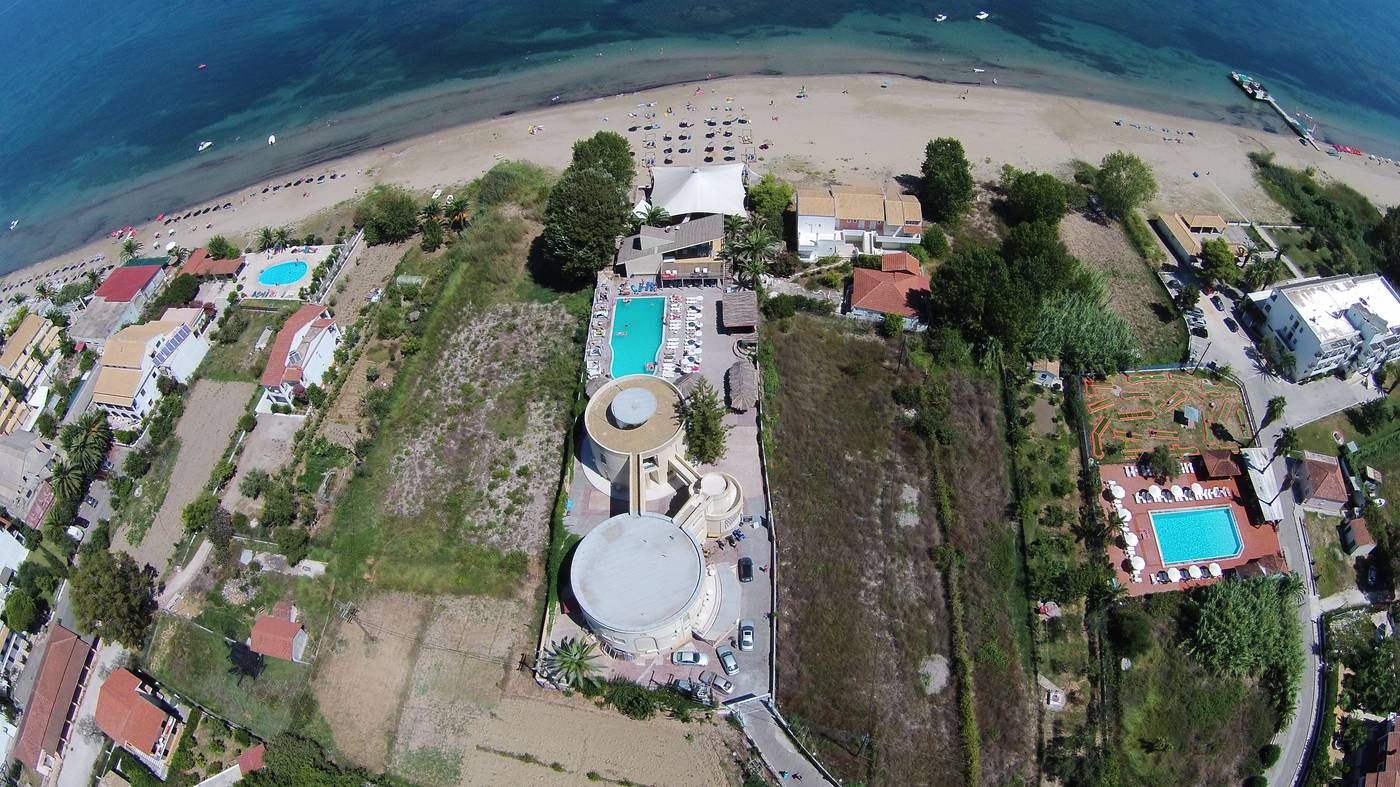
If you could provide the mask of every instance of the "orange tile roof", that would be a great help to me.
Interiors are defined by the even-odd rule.
[[[288,356],[297,333],[303,328],[318,320],[326,308],[316,304],[306,304],[290,316],[276,335],[268,361],[261,378],[261,385],[268,387],[275,387],[287,380],[287,373],[293,369],[298,373],[293,381],[300,379],[300,369],[296,367],[288,368],[287,364]]]
[[[262,769],[265,764],[265,753],[266,749],[265,744],[259,743],[258,745],[240,754],[236,759],[241,775],[245,776],[250,773]]]
[[[74,702],[85,667],[92,652],[92,646],[72,631],[56,623],[52,630],[41,662],[33,693],[23,715],[18,737],[13,750],[15,757],[32,769],[38,769],[40,753],[45,752],[56,755],[65,730],[70,709]]]
[[[160,265],[129,265],[115,269],[94,292],[95,296],[109,302],[129,302],[162,271]]]
[[[253,626],[250,646],[253,651],[263,655],[290,661],[294,658],[294,640],[303,629],[302,625],[286,618],[265,614],[257,617]]]
[[[1209,450],[1204,453],[1202,458],[1208,475],[1213,478],[1220,478],[1237,476],[1241,474],[1240,468],[1234,457],[1233,451],[1225,450]]]
[[[918,275],[922,275],[922,267],[918,259],[908,252],[898,252],[884,255],[881,260],[881,270],[885,272],[906,273]]]
[[[912,273],[856,268],[853,275],[851,307],[889,314],[897,314],[908,317],[916,317],[920,314],[917,305],[929,294],[930,282],[928,277]]]
[[[101,686],[95,716],[97,727],[115,741],[144,753],[154,753],[167,720],[171,716],[140,690],[143,681],[130,671],[123,668],[112,672]]]
[[[184,273],[197,276],[229,276],[237,274],[245,263],[245,256],[240,256],[233,259],[213,259],[206,248],[201,247],[194,250],[186,260],[181,268]]]
[[[1311,452],[1304,452],[1304,463],[1310,489],[1309,499],[1316,499],[1344,503],[1348,500],[1345,482],[1337,458]]]
[[[1350,530],[1352,541],[1356,546],[1366,546],[1375,544],[1374,539],[1368,528],[1366,520],[1359,517],[1349,521],[1346,525]]]

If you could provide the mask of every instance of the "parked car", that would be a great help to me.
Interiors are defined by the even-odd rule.
[[[736,656],[732,648],[726,645],[721,645],[716,648],[715,652],[721,666],[726,675],[732,675],[738,672],[739,668]]]
[[[697,651],[682,650],[673,652],[672,657],[672,664],[680,666],[704,666],[708,664],[708,659],[706,655]]]
[[[1223,299],[1218,293],[1210,296],[1210,300],[1217,310],[1224,312],[1226,309]]]
[[[1189,317],[1194,317],[1200,319],[1204,318],[1204,311],[1198,307],[1193,307],[1188,309],[1184,313]]]
[[[750,619],[745,619],[740,621],[739,626],[739,634],[738,638],[740,651],[753,651],[755,644],[755,628],[754,621]]]
[[[727,679],[711,671],[706,670],[701,672],[699,676],[700,682],[710,685],[715,690],[725,694],[730,694],[733,690],[733,684]]]
[[[751,582],[753,579],[753,562],[751,558],[747,557],[741,557],[737,563],[738,577],[741,582]]]
[[[1208,336],[1208,332],[1206,328],[1203,324],[1198,324],[1190,326],[1190,333],[1191,333],[1199,337],[1205,338]]]
[[[98,502],[94,496],[88,495],[85,500],[86,505],[93,508],[97,508]]]
[[[1231,317],[1226,317],[1223,321],[1228,330],[1232,332],[1238,332],[1239,326],[1237,322]]]

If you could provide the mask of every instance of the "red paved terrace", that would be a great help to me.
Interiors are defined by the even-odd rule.
[[[1125,538],[1116,528],[1108,552],[1117,581],[1132,597],[1204,586],[1219,581],[1206,573],[1207,564],[1199,564],[1203,574],[1201,579],[1187,578],[1187,565],[1177,564],[1183,576],[1179,582],[1163,581],[1159,575],[1167,571],[1151,525],[1151,513],[1229,506],[1239,531],[1243,551],[1238,557],[1215,560],[1222,569],[1222,579],[1248,566],[1245,574],[1266,565],[1275,570],[1283,564],[1277,533],[1273,527],[1263,522],[1252,489],[1243,477],[1211,478],[1203,471],[1201,456],[1189,461],[1181,460],[1191,471],[1181,473],[1169,483],[1161,484],[1155,479],[1136,471],[1136,465],[1104,465],[1100,468],[1106,491],[1099,498],[1105,514],[1112,515],[1112,498],[1106,490],[1111,481],[1127,491],[1120,505],[1131,514],[1126,528],[1137,537],[1135,552],[1146,561],[1138,582],[1134,582]],[[1223,487],[1229,491],[1225,496],[1179,502],[1139,502],[1138,495],[1156,483],[1165,492],[1175,485],[1188,491],[1193,483],[1198,483],[1206,490]]]

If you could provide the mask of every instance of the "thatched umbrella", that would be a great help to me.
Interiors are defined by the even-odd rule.
[[[745,361],[740,361],[735,363],[726,371],[725,378],[729,404],[735,411],[744,412],[757,405],[759,400],[758,385],[756,370],[752,363]]]

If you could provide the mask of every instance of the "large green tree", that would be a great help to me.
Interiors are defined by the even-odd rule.
[[[354,211],[354,225],[364,228],[366,242],[370,245],[399,242],[408,239],[417,231],[419,207],[411,195],[399,187],[391,186],[377,186],[366,194]],[[275,244],[284,245],[285,228],[280,228],[273,233]]]
[[[579,170],[571,168],[565,171],[551,192],[545,210],[543,240],[545,252],[559,267],[564,276],[577,282],[587,281],[612,262],[617,238],[627,226],[629,210],[625,197],[625,187],[604,170],[593,168]]]
[[[1007,210],[1013,220],[1019,222],[1040,222],[1057,223],[1066,212],[1066,198],[1064,185],[1051,174],[1038,172],[1015,172],[1005,185],[1007,201]]]
[[[241,255],[241,250],[223,235],[216,235],[210,238],[206,246],[207,251],[210,257],[217,260],[234,259]]]
[[[14,588],[6,598],[4,608],[4,616],[6,624],[13,630],[32,633],[38,630],[41,620],[41,616],[39,604],[33,595],[21,588]]]
[[[974,183],[971,169],[961,142],[955,138],[941,137],[928,143],[921,171],[922,179],[922,199],[927,219],[941,223],[955,222],[972,203]]]
[[[974,246],[956,251],[936,269],[932,277],[930,301],[934,319],[955,327],[974,348],[985,349],[993,339],[1012,351],[1019,349],[1033,325],[1036,312],[1035,297],[1025,280],[1012,274],[1002,255],[993,249]]]
[[[1391,636],[1374,643],[1360,652],[1349,665],[1353,671],[1346,681],[1346,691],[1355,706],[1372,713],[1383,715],[1400,712],[1400,639]]]
[[[1223,238],[1212,238],[1203,242],[1201,255],[1203,271],[1214,282],[1231,285],[1238,283],[1241,278],[1241,271],[1236,262],[1236,258],[1229,245]]]
[[[1296,573],[1279,577],[1263,577],[1246,580],[1228,580],[1205,587],[1195,599],[1188,648],[1204,666],[1220,674],[1260,679],[1264,684],[1281,718],[1290,719],[1294,711],[1294,696],[1304,665],[1304,659],[1297,607],[1304,591]]]
[[[1012,274],[1024,281],[1037,298],[1043,298],[1063,291],[1071,285],[1081,267],[1079,261],[1071,255],[1059,237],[1057,226],[1052,222],[1039,221],[1019,224],[1011,228],[1000,252],[1009,265]]]
[[[1106,210],[1115,215],[1124,216],[1157,194],[1157,185],[1152,171],[1142,159],[1133,154],[1117,151],[1105,156],[1096,175],[1095,188]]]
[[[156,605],[152,578],[127,554],[102,551],[87,554],[70,575],[73,608],[79,628],[85,632],[117,641],[133,649],[141,649],[153,622]]]
[[[635,175],[635,166],[630,145],[626,139],[617,133],[609,131],[599,131],[591,137],[576,141],[573,146],[571,168],[576,170],[597,169],[604,171],[626,190],[631,188]]]
[[[748,187],[747,195],[750,206],[755,214],[762,217],[771,228],[779,229],[783,227],[785,213],[795,194],[795,190],[793,186],[769,173],[764,175],[760,181]]]
[[[724,408],[716,391],[704,377],[679,404],[680,416],[685,430],[686,442],[690,456],[699,463],[708,464],[715,462],[725,454],[729,428],[723,423]]]

